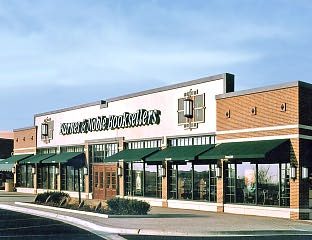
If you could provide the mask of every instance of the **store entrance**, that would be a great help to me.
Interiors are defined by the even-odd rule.
[[[93,165],[93,189],[94,199],[100,199],[107,200],[115,197],[117,193],[117,165],[115,164],[103,164],[99,165]]]

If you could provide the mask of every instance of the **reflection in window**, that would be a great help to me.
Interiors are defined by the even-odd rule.
[[[137,196],[154,197],[161,198],[162,190],[162,178],[158,176],[160,176],[160,165],[149,165],[142,163],[138,163],[135,162],[131,163],[125,164],[125,194],[128,196]]]
[[[143,187],[144,183],[143,172],[144,167],[143,163],[132,163],[133,165],[132,177],[133,181],[132,188],[133,186],[133,192],[134,196],[143,196]]]
[[[158,180],[157,169],[157,165],[145,165],[145,191],[144,196],[149,197],[161,197],[159,196],[158,195],[158,185],[159,181]]]
[[[39,170],[38,168],[38,172],[40,172],[40,176],[38,179],[38,186],[42,187],[44,189],[51,189],[55,190],[57,187],[57,178],[55,172],[55,166],[53,165],[42,165],[42,166]]]
[[[214,202],[216,202],[217,193],[216,178],[216,165],[214,164],[210,164],[212,165],[194,165],[194,190],[193,199],[196,200],[204,200]]]
[[[259,164],[258,167],[258,202],[259,204],[268,205],[279,205],[279,164]]]
[[[192,164],[193,163],[189,162],[185,165],[178,165],[178,199],[192,199]]]
[[[256,201],[256,186],[257,188],[256,179],[256,166],[255,164],[251,164],[248,162],[244,162],[241,164],[237,164],[237,178],[236,185],[237,183],[236,190],[236,202],[239,203],[253,203],[253,205]]]
[[[235,186],[236,188],[236,168],[235,164],[228,164],[226,170],[226,177],[225,175],[226,181],[226,191],[225,198],[227,203],[235,203],[236,201]]]
[[[180,199],[201,200],[213,202],[216,202],[217,198],[217,189],[216,182],[217,184],[216,171],[216,164],[196,165],[189,162],[187,164],[181,165],[172,164],[170,168],[170,172],[168,180],[169,182],[169,198],[174,199]]]
[[[226,203],[239,203],[274,206],[289,206],[290,193],[289,176],[290,163],[261,164],[253,164],[249,162],[245,162],[238,164],[228,164],[226,171]]]
[[[72,191],[78,191],[79,189],[78,183],[80,180],[80,191],[84,192],[84,179],[83,170],[81,169],[79,169],[79,173],[80,175],[78,175],[78,169],[74,169],[72,166],[62,165],[61,166],[61,190]],[[78,181],[78,177],[80,176],[80,178]]]

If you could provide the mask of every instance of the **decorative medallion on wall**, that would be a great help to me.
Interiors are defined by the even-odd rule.
[[[54,125],[54,121],[51,120],[51,118],[46,118],[42,124],[41,125],[41,140],[45,142],[45,143],[49,143],[53,138]]]
[[[184,127],[184,129],[188,129],[190,130],[198,128],[198,124],[201,123],[205,122],[205,97],[204,93],[202,94],[198,94],[198,90],[194,90],[190,89],[190,91],[184,93],[184,98],[179,98],[178,101],[178,125],[180,125]]]

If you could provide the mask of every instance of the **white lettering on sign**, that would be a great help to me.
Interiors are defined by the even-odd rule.
[[[99,131],[111,130],[123,128],[127,128],[143,126],[147,125],[160,124],[160,117],[161,113],[160,110],[150,110],[140,109],[134,113],[130,113],[126,112],[121,115],[115,116],[117,115],[111,115],[108,117],[104,116],[100,116],[83,120],[79,122],[63,123],[61,125],[60,132],[62,135],[66,135],[84,133]]]

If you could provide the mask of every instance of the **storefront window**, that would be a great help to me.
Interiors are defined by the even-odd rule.
[[[128,142],[128,148],[131,149],[137,149],[148,148],[152,148],[161,147],[161,140],[159,139],[155,139],[157,140],[150,140],[138,141]]]
[[[244,162],[241,164],[237,164],[237,170],[236,191],[236,203],[250,203],[255,204],[256,200],[256,190],[257,186],[256,179],[256,165],[248,162]]]
[[[83,169],[79,169],[79,173],[80,175],[78,175],[78,169],[74,169],[72,166],[62,165],[61,169],[61,190],[72,191],[79,191],[78,184],[78,177],[80,176],[80,191],[83,192],[84,192],[84,182]]]
[[[236,184],[236,168],[235,164],[228,164],[227,166],[225,179],[226,183],[226,193],[225,198],[227,203],[235,203],[236,201],[236,190],[235,192]]]
[[[169,165],[170,167],[168,179],[169,189],[169,193],[168,195],[169,199],[177,199],[177,169],[177,165],[171,164]]]
[[[38,171],[40,174],[38,178],[38,186],[39,186],[44,189],[53,189],[53,190],[57,189],[57,176],[55,172],[55,170],[56,166],[50,165],[43,165]]]
[[[159,175],[160,169],[160,165],[149,165],[142,163],[132,163],[125,163],[125,195],[132,196],[139,196],[150,197],[161,198],[162,188],[162,179]]]
[[[259,164],[258,167],[258,202],[259,204],[268,205],[279,205],[279,164]]]
[[[159,183],[158,178],[159,180],[158,176],[157,171],[158,173],[157,165],[145,165],[145,186],[144,191],[145,189],[144,196],[149,197],[159,197],[158,192],[158,185]]]
[[[282,164],[281,165],[281,178],[280,193],[281,191],[280,198],[280,205],[283,206],[290,206],[290,164],[288,163],[284,163]]]
[[[216,186],[216,173],[215,169],[216,167],[215,163],[210,165],[194,165],[194,190],[193,199],[196,200],[204,200],[214,202],[216,202],[217,189]]]
[[[42,188],[45,189],[49,189],[49,182],[48,178],[49,180],[48,171],[48,166],[43,166],[42,169]]]
[[[20,182],[22,187],[26,187],[27,182],[26,178],[27,180],[27,166],[25,165],[21,165],[20,170]]]
[[[185,165],[178,165],[178,199],[192,199],[192,164],[193,163],[189,162]]]
[[[132,163],[133,165],[132,176],[133,182],[132,186],[133,190],[133,195],[136,196],[143,196],[144,188],[143,190],[144,183],[144,179],[143,175],[144,165],[143,163]]]
[[[49,171],[49,189],[56,189],[56,179],[55,168],[57,167],[53,166],[49,166],[48,173]]]
[[[169,139],[169,146],[185,146],[198,145],[202,145],[215,144],[215,136],[211,135],[212,136],[201,136],[187,137],[179,138]]]
[[[269,164],[255,164],[247,162],[236,164],[228,164],[226,171],[226,203],[237,203],[273,206],[289,206],[290,193],[289,176],[289,172],[290,164],[283,163]]]
[[[101,144],[95,144],[89,145],[89,150],[90,162],[95,163],[104,163],[106,158],[115,154],[118,152],[118,144],[116,143],[105,143]]]
[[[17,181],[21,187],[33,188],[34,187],[33,182],[32,165],[26,164],[22,164],[24,165],[20,165],[19,170],[17,174]]]
[[[125,168],[125,195],[127,196],[131,196],[132,194],[132,164],[130,163],[126,163],[124,164]]]

